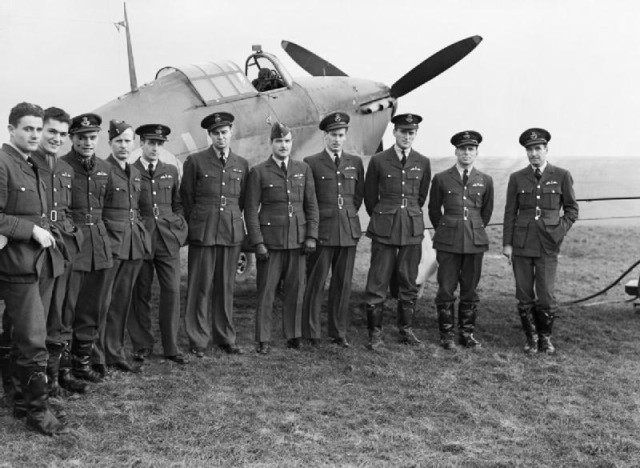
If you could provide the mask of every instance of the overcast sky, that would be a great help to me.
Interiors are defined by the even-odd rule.
[[[228,59],[242,66],[254,43],[279,56],[294,77],[306,74],[279,47],[283,38],[310,49],[351,75],[391,84],[425,58],[453,42],[478,33],[485,39],[465,60],[400,100],[399,111],[417,113],[425,117],[415,147],[427,155],[452,155],[449,139],[454,132],[474,128],[484,135],[482,154],[524,156],[517,141],[520,133],[530,126],[542,126],[552,132],[551,155],[637,155],[640,100],[640,36],[638,32],[640,2],[629,0],[441,0],[266,0],[127,0],[139,84],[151,81],[159,67]],[[12,105],[23,100],[62,107],[72,114],[87,112],[129,90],[124,32],[118,32],[113,23],[123,20],[122,0],[0,0],[0,118],[5,120]]]

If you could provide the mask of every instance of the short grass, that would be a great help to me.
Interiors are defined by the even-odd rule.
[[[414,348],[397,344],[393,301],[389,301],[385,317],[386,352],[373,353],[366,350],[366,324],[359,307],[369,262],[370,242],[361,242],[353,295],[353,313],[349,335],[353,347],[345,351],[327,343],[316,349],[286,350],[280,330],[278,307],[274,326],[275,348],[269,357],[253,353],[255,278],[238,285],[236,299],[239,342],[247,354],[231,357],[214,350],[183,368],[154,355],[139,376],[114,373],[85,397],[64,403],[71,420],[72,434],[52,439],[29,432],[4,409],[0,409],[0,466],[298,466],[307,465],[386,466],[640,466],[640,339],[640,317],[629,303],[613,302],[587,307],[564,307],[553,333],[559,354],[553,357],[527,357],[520,351],[523,340],[513,296],[513,277],[505,259],[500,256],[500,228],[491,228],[492,248],[485,258],[477,336],[485,344],[481,350],[446,352],[438,346],[432,283],[420,301],[416,329],[425,345]],[[558,273],[557,295],[561,301],[582,297],[600,289],[640,257],[637,227],[617,227],[577,224],[565,241]],[[625,300],[623,286],[617,286],[596,302]]]

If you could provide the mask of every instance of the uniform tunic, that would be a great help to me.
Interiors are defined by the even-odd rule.
[[[242,212],[245,201],[245,187],[248,174],[248,161],[229,150],[224,167],[213,147],[192,155],[185,161],[180,192],[188,225],[189,265],[187,301],[185,312],[185,328],[193,349],[207,349],[213,331],[213,342],[220,345],[235,345],[236,333],[233,324],[233,297],[238,258],[246,234]]]
[[[73,263],[68,288],[64,314],[69,317],[73,317],[73,340],[80,342],[94,342],[98,337],[98,324],[105,315],[109,305],[110,290],[113,278],[112,273],[113,262],[110,238],[102,218],[102,210],[111,170],[110,164],[94,155],[94,165],[88,172],[81,162],[84,158],[73,150],[60,159],[73,168],[71,211],[72,219],[83,235],[82,246]]]
[[[269,260],[257,262],[258,302],[256,313],[256,342],[270,342],[272,311],[275,291],[281,277],[284,281],[283,320],[283,332],[287,340],[301,337],[301,317],[305,278],[305,258],[301,250],[306,238],[317,239],[319,217],[312,170],[306,163],[289,159],[286,175],[271,156],[267,160],[252,168],[248,181],[245,214],[250,246],[264,244],[269,251]]]
[[[399,159],[394,147],[372,156],[366,173],[364,199],[366,209],[371,218],[367,230],[367,236],[372,239],[371,267],[368,274],[365,298],[365,302],[372,305],[384,303],[392,274],[396,269],[398,280],[398,298],[402,301],[415,301],[417,296],[416,278],[421,256],[421,243],[424,236],[424,220],[422,208],[428,196],[431,174],[429,159],[412,149],[409,153],[404,167]]]
[[[64,258],[60,250],[53,248],[43,249],[32,237],[35,224],[51,232],[56,230],[47,217],[47,206],[44,181],[40,179],[37,166],[32,167],[21,153],[11,145],[5,143],[0,150],[0,233],[8,238],[8,243],[0,253],[0,297],[5,300],[6,310],[13,327],[13,342],[18,351],[17,364],[23,367],[32,365],[45,366],[48,356],[46,345],[46,320],[43,306],[39,291],[39,278],[45,277],[51,278],[62,273],[64,266]],[[60,240],[59,232],[53,236]]]
[[[129,317],[128,328],[134,350],[153,349],[154,340],[152,332],[151,309],[151,290],[155,269],[157,273],[160,287],[159,320],[161,338],[165,356],[174,356],[178,354],[177,344],[180,314],[180,247],[186,243],[188,228],[183,213],[179,192],[179,178],[176,166],[159,161],[154,161],[154,176],[150,175],[139,158],[133,166],[141,173],[141,188],[139,206],[142,219],[151,239],[151,253],[145,258],[136,283],[132,305],[132,312]]]
[[[134,285],[144,257],[151,251],[149,236],[139,215],[138,202],[140,195],[141,181],[140,174],[137,169],[128,164],[123,169],[112,154],[107,160],[112,169],[104,200],[103,217],[111,242],[111,248],[114,258],[114,277],[108,311],[105,319],[100,325],[100,339],[95,349],[94,361],[103,364],[113,364],[126,361],[124,339]]]
[[[489,248],[489,240],[485,230],[490,220],[493,210],[494,191],[492,178],[474,168],[469,172],[467,184],[465,186],[456,165],[434,176],[430,192],[428,213],[435,232],[433,239],[433,247],[437,250],[438,262],[438,279],[439,289],[435,300],[437,305],[449,305],[455,300],[454,292],[460,282],[460,303],[476,303],[478,299],[476,288],[481,275],[483,253]]]
[[[578,217],[579,209],[573,188],[573,180],[568,170],[548,164],[538,182],[530,165],[510,175],[508,186],[504,218],[503,245],[511,245],[513,249],[513,266],[516,283],[516,296],[519,306],[524,307],[538,306],[543,309],[553,309],[557,307],[554,292],[555,278],[559,248],[565,235]],[[560,217],[560,209],[564,213]]]
[[[322,295],[326,278],[331,268],[332,275],[328,300],[328,336],[334,338],[345,338],[349,319],[349,303],[357,243],[362,233],[358,212],[363,200],[364,188],[364,167],[360,157],[343,152],[340,158],[338,168],[329,152],[323,151],[304,159],[312,170],[319,211],[318,242],[317,249],[310,257],[307,267],[308,275],[303,304],[302,331],[303,337],[317,339],[321,337],[321,326],[320,322]]]

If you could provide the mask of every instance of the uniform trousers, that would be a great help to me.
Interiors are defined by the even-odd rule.
[[[188,260],[188,277],[187,300],[185,315],[185,329],[192,347],[206,350],[213,332],[213,342],[220,345],[229,344],[233,346],[236,342],[236,333],[233,324],[233,296],[235,288],[235,277],[241,246],[205,246],[189,245]]]
[[[65,307],[65,317],[70,317],[73,324],[73,339],[79,342],[96,342],[98,338],[98,325],[104,322],[108,308],[114,276],[117,270],[113,267],[100,270],[86,271],[72,271],[70,276]]]
[[[46,367],[48,356],[46,345],[47,332],[46,327],[46,319],[40,294],[38,282],[28,283],[17,283],[0,281],[0,295],[6,304],[4,313],[12,327],[12,346],[18,350],[17,365],[24,367],[35,365],[42,367]]]
[[[513,268],[516,285],[516,297],[518,301],[518,307],[525,308],[536,306],[542,309],[557,309],[557,304],[554,293],[558,259],[557,255],[550,255],[544,254],[538,257],[513,256]]]
[[[157,247],[154,258],[143,262],[134,291],[130,316],[128,322],[128,330],[134,350],[153,349],[154,343],[154,337],[152,333],[152,313],[151,309],[152,287],[154,276],[154,271],[157,273],[160,290],[159,307],[159,325],[162,344],[165,357],[178,355],[178,348],[177,344],[180,319],[180,255],[170,255],[168,251],[165,255],[161,255]]]
[[[71,274],[72,268],[70,263],[65,266],[63,275],[53,278],[40,278],[40,291],[47,323],[47,344],[58,344],[66,341],[70,341],[72,337],[72,323],[67,315],[64,308],[68,282]]]
[[[460,285],[460,303],[469,304],[473,304],[478,303],[479,299],[476,289],[481,277],[483,257],[484,252],[463,254],[437,250],[437,254],[438,268],[437,272],[438,290],[435,299],[436,305],[441,305],[446,306],[454,303],[455,299],[454,293],[458,285]]]
[[[401,246],[384,244],[372,239],[370,267],[365,292],[365,303],[375,305],[383,303],[386,299],[391,277],[395,270],[398,283],[398,299],[402,301],[413,302],[417,299],[418,288],[416,284],[418,269],[422,254],[422,248],[421,243]]]
[[[349,319],[349,304],[356,251],[356,246],[318,246],[317,250],[310,255],[307,266],[308,270],[307,284],[304,297],[302,317],[302,332],[303,338],[321,339],[321,307],[325,282],[330,270],[332,275],[330,284],[327,309],[328,336],[332,338],[346,338]]]
[[[267,342],[271,340],[272,317],[275,293],[281,278],[284,282],[282,323],[284,336],[287,340],[301,337],[302,306],[304,295],[306,258],[301,249],[274,250],[269,250],[269,260],[257,262],[257,273],[258,301],[256,313],[256,342]]]
[[[93,362],[100,364],[113,364],[119,362],[123,362],[127,360],[124,347],[124,340],[133,291],[138,273],[142,265],[143,259],[130,260],[114,259],[113,271],[115,272],[110,295],[107,299],[108,305],[108,310],[99,324],[99,339],[94,347]]]

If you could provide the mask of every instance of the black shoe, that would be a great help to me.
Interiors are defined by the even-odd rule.
[[[256,353],[265,355],[269,354],[271,349],[270,346],[269,342],[260,342],[257,348],[256,349]]]
[[[321,342],[321,339],[319,338],[309,338],[307,341],[310,346],[312,347],[316,347],[320,346]]]
[[[339,337],[337,338],[333,338],[332,341],[333,344],[340,346],[344,348],[350,348],[351,346],[347,339],[343,337]]]
[[[218,346],[221,350],[228,354],[244,354],[244,352],[235,344],[222,344]]]
[[[106,377],[107,373],[107,367],[103,364],[94,364],[90,367],[92,367],[93,371],[100,375],[102,378]]]
[[[469,334],[465,336],[464,335],[460,335],[459,340],[459,344],[464,347],[469,348],[478,348],[482,347],[481,343],[472,335],[474,334]]]
[[[195,347],[190,350],[190,352],[193,354],[198,358],[203,358],[205,354],[205,351],[202,349]]]
[[[108,364],[108,367],[124,372],[135,373],[139,373],[141,372],[141,368],[132,366],[126,362],[122,361],[118,361],[113,363]]]
[[[149,348],[142,348],[133,353],[132,357],[134,361],[140,362],[144,362],[151,354],[152,350]]]
[[[400,341],[403,344],[414,346],[420,345],[422,343],[416,336],[411,328],[408,328],[400,331],[401,334]]]
[[[453,338],[447,337],[445,338],[441,338],[440,343],[442,347],[446,350],[454,350],[456,347]]]
[[[176,354],[178,355],[170,356],[165,356],[165,359],[172,361],[178,364],[185,365],[189,363],[190,361],[188,357],[182,354]]]
[[[298,338],[295,338],[287,340],[287,348],[292,349],[300,349],[300,339]]]

